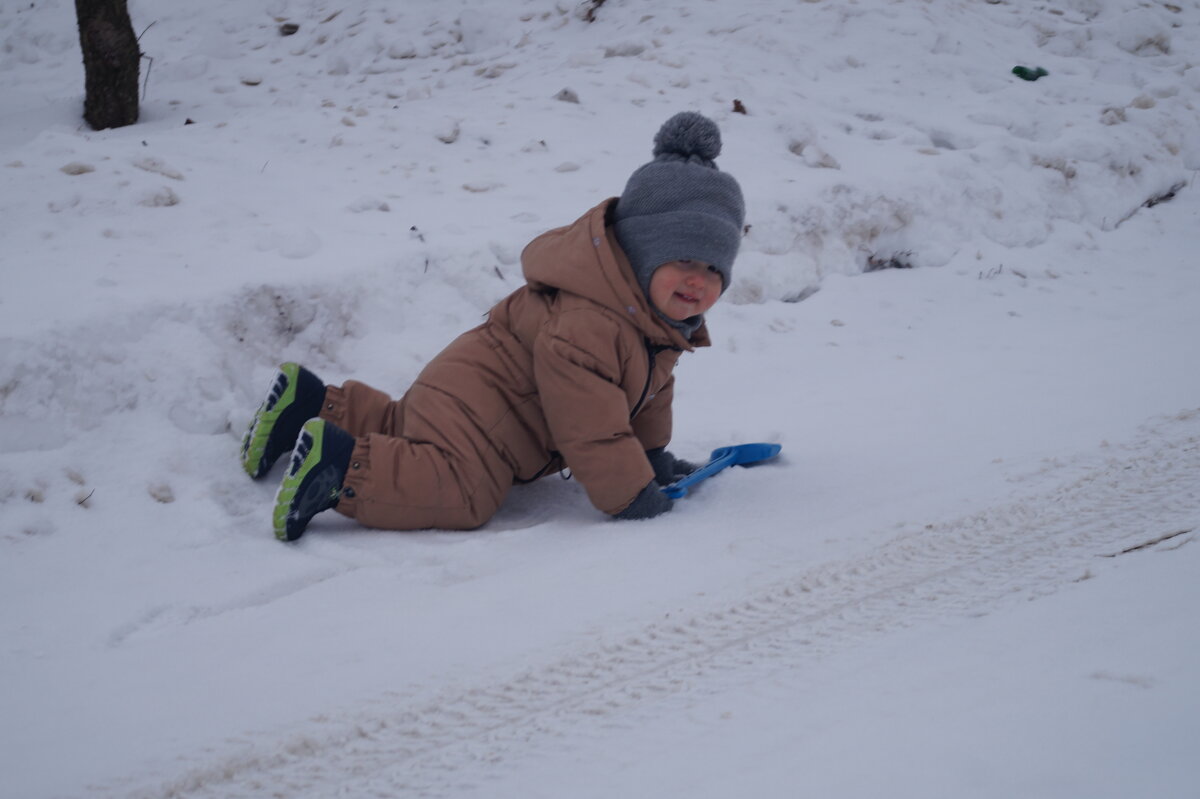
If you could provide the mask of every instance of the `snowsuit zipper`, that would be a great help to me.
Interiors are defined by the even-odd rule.
[[[677,349],[670,346],[652,344],[648,338],[644,340],[648,355],[648,372],[645,384],[640,397],[630,414],[631,421],[642,408],[646,401],[651,387],[658,353],[672,349]]]

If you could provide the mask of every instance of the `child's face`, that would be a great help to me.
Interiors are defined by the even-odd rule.
[[[681,321],[709,310],[720,297],[722,289],[722,279],[716,268],[702,261],[681,260],[666,263],[658,267],[651,277],[649,288],[650,299],[661,312],[673,320]]]

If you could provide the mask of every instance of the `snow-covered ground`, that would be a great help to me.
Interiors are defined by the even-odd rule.
[[[145,99],[139,125],[95,133],[80,122],[83,80],[72,2],[0,2],[0,794],[6,796],[903,797],[1194,797],[1200,780],[1200,624],[1200,378],[1195,347],[1200,329],[1200,4],[1196,0],[644,1],[458,0],[129,2],[144,53]],[[330,383],[355,377],[400,394],[428,358],[520,283],[521,246],[620,190],[663,120],[679,110],[700,110],[723,127],[722,166],[742,182],[750,225],[730,292],[709,315],[715,346],[681,361],[673,451],[694,460],[727,443],[780,441],[784,456],[770,465],[720,474],[655,521],[614,524],[589,506],[578,484],[553,478],[515,491],[498,517],[478,532],[375,533],[326,513],[295,546],[274,541],[268,519],[277,476],[253,484],[236,462],[241,433],[279,360],[302,360]],[[1010,74],[1016,64],[1049,70],[1037,83]]]

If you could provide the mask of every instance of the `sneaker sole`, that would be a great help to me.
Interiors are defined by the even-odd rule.
[[[299,534],[293,537],[288,533],[288,520],[292,512],[297,493],[310,472],[320,464],[323,447],[324,423],[319,420],[310,420],[304,424],[298,437],[287,466],[287,470],[276,496],[273,514],[273,525],[276,538],[283,542],[299,539]]]
[[[295,363],[285,363],[280,368],[266,398],[258,409],[243,439],[241,458],[243,468],[251,478],[257,479],[263,476],[271,466],[265,461],[266,449],[275,425],[284,411],[294,403],[298,384],[300,366]],[[286,385],[280,386],[281,381],[286,381]]]

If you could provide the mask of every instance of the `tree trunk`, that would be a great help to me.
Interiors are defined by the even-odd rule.
[[[75,0],[79,32],[85,70],[85,93],[84,119],[96,130],[136,123],[139,113],[139,70],[141,54],[128,12],[126,0]]]

